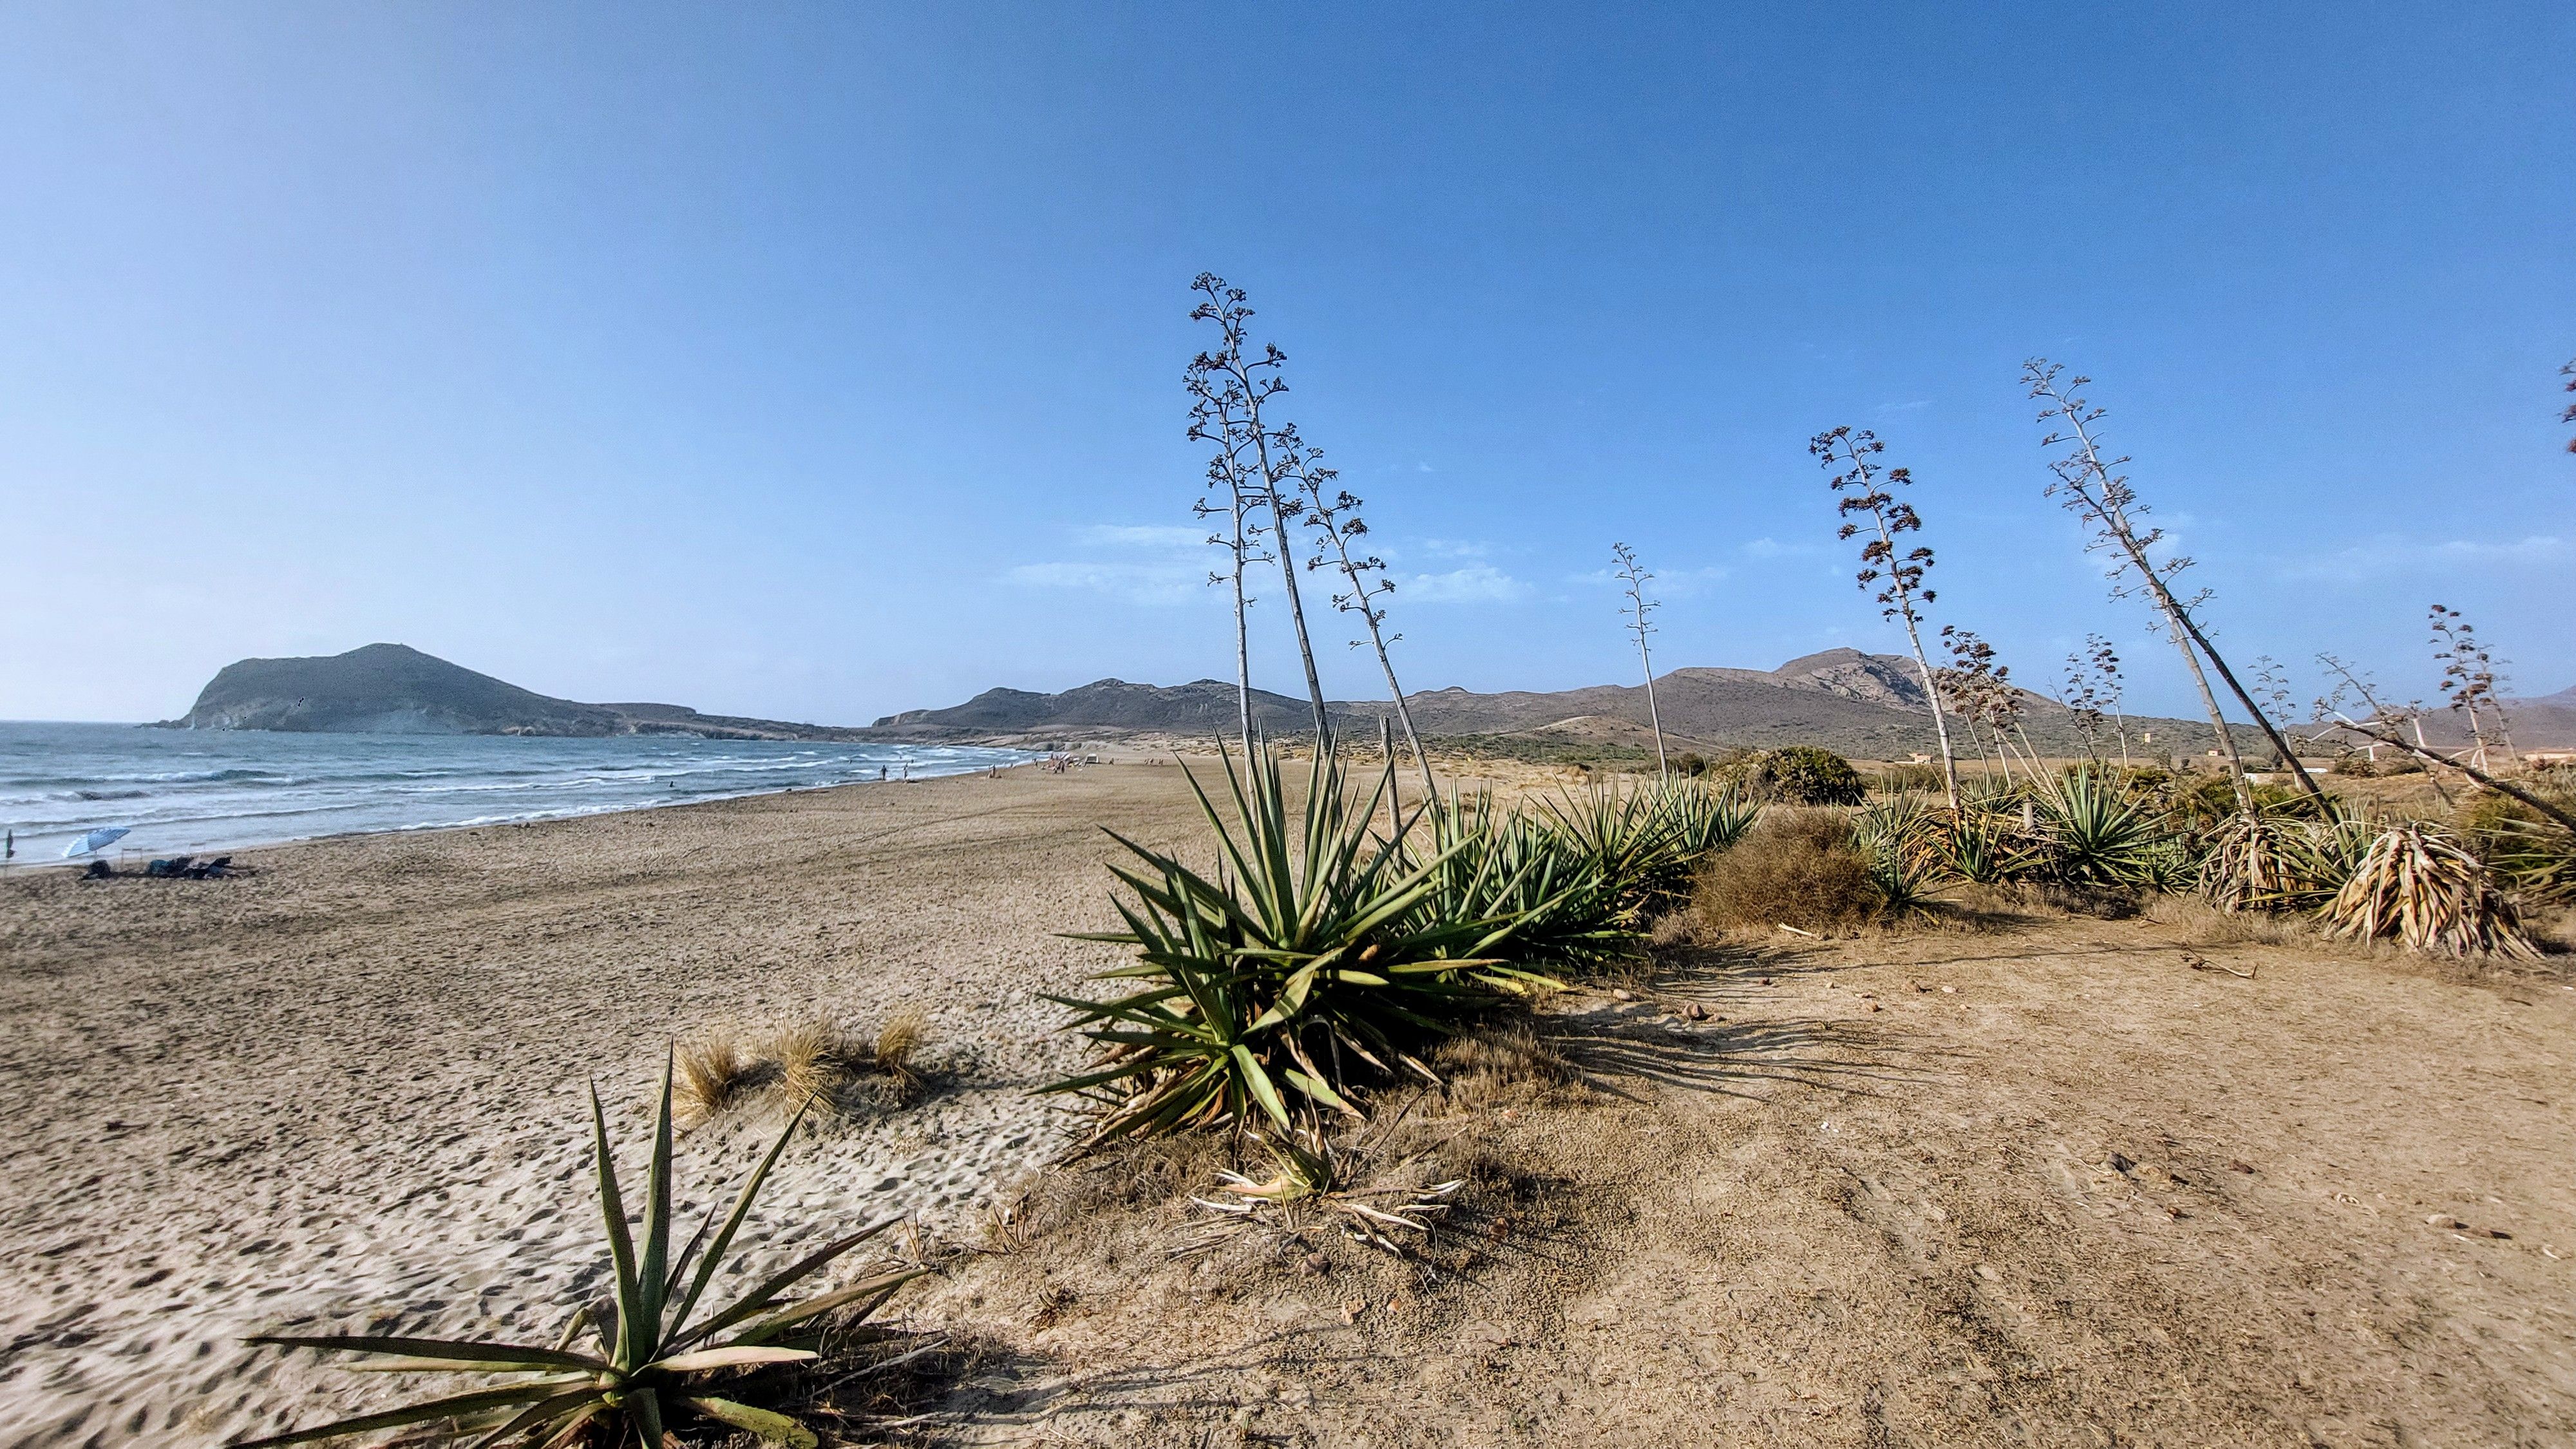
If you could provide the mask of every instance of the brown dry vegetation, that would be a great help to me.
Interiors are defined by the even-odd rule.
[[[1882,899],[1863,857],[1853,845],[1850,818],[1843,810],[1776,807],[1767,809],[1739,844],[1715,856],[1701,872],[1693,902],[1694,915],[1707,926],[1769,929],[1780,924],[1807,929],[1848,928],[1872,920],[1879,911]]]
[[[962,1259],[912,1310],[915,1325],[975,1346],[971,1371],[941,1406],[947,1443],[1089,1445],[1811,1444],[2538,1445],[2576,1437],[2576,1194],[2562,1168],[2576,1142],[2576,991],[2557,973],[2502,974],[2314,941],[2230,938],[2187,909],[2114,922],[1993,902],[2001,930],[1888,933],[1788,950],[1669,946],[1643,1000],[1580,993],[1523,1031],[1491,1032],[1450,1048],[1451,1090],[1413,1097],[1377,1135],[1373,1161],[1468,1182],[1454,1215],[1421,1251],[1401,1260],[1317,1224],[1180,1258],[1223,1150],[1207,1139],[1140,1145],[1040,1176],[1017,1202],[1011,1253]]]

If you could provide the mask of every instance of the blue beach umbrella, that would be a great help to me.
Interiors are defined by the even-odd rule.
[[[66,859],[100,850],[131,833],[128,827],[110,827],[92,830],[67,846],[62,855]]]

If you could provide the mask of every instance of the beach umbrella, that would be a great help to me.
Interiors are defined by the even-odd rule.
[[[94,830],[80,837],[64,850],[63,855],[66,859],[100,850],[126,836],[131,831],[125,827],[108,827]]]

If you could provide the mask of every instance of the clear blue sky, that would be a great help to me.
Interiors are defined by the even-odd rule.
[[[1015,686],[1225,675],[1228,623],[1188,513],[1203,463],[1183,436],[1190,276],[1214,268],[1246,286],[1292,363],[1294,416],[1346,471],[1394,565],[1408,687],[1554,688],[1630,676],[1605,565],[1623,539],[1664,575],[1658,665],[1760,665],[1837,644],[1897,646],[1856,588],[1807,436],[1837,422],[1877,428],[1917,475],[1946,619],[1983,630],[2034,685],[2090,630],[2120,642],[2145,707],[2187,710],[2178,668],[2052,503],[2018,363],[2042,352],[2090,373],[2138,482],[2219,593],[2209,615],[2239,659],[2334,649],[2372,662],[2400,695],[2433,693],[2421,616],[2432,599],[2469,611],[2531,694],[2576,684],[2576,476],[2556,370],[2576,349],[2576,6],[2470,5],[1411,7],[1362,6],[22,4],[0,16],[0,718],[148,718],[177,713],[223,662],[400,640],[549,693],[841,722]],[[1263,681],[1296,688],[1276,608],[1264,604]],[[1329,626],[1335,692],[1377,687]]]

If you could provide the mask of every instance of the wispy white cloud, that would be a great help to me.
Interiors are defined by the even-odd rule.
[[[1060,561],[1013,566],[1005,576],[1010,582],[1027,587],[1077,589],[1111,594],[1139,604],[1166,605],[1181,604],[1196,598],[1205,585],[1207,570],[1187,564]]]
[[[1479,563],[1442,573],[1409,575],[1396,579],[1399,600],[1440,603],[1502,602],[1525,598],[1531,591],[1528,585],[1494,566]]]
[[[1928,408],[1931,404],[1929,399],[1919,399],[1900,402],[1885,403],[1878,406],[1877,410],[1880,414],[1915,411]]]
[[[2327,553],[2282,558],[2279,571],[2284,578],[2352,582],[2398,574],[2449,573],[2467,569],[2510,569],[2541,565],[2564,566],[2576,553],[2567,540],[2554,535],[2534,535],[2507,542],[2468,540],[2422,540],[2388,536]]]
[[[1006,569],[1003,580],[1020,587],[1092,591],[1144,605],[1168,606],[1188,603],[1202,594],[1210,568],[1206,555],[1207,531],[1183,526],[1092,524],[1073,530],[1073,541],[1084,548],[1109,553],[1111,557],[1033,562]]]
[[[1646,589],[1650,599],[1696,598],[1706,595],[1732,576],[1732,570],[1722,566],[1706,566],[1693,569],[1656,570]],[[1568,583],[1599,589],[1624,590],[1627,584],[1610,570],[1604,569],[1565,576]]]
[[[1095,524],[1076,529],[1076,540],[1087,545],[1110,547],[1147,548],[1165,550],[1192,549],[1205,545],[1210,532],[1202,528],[1155,525],[1117,525]]]

